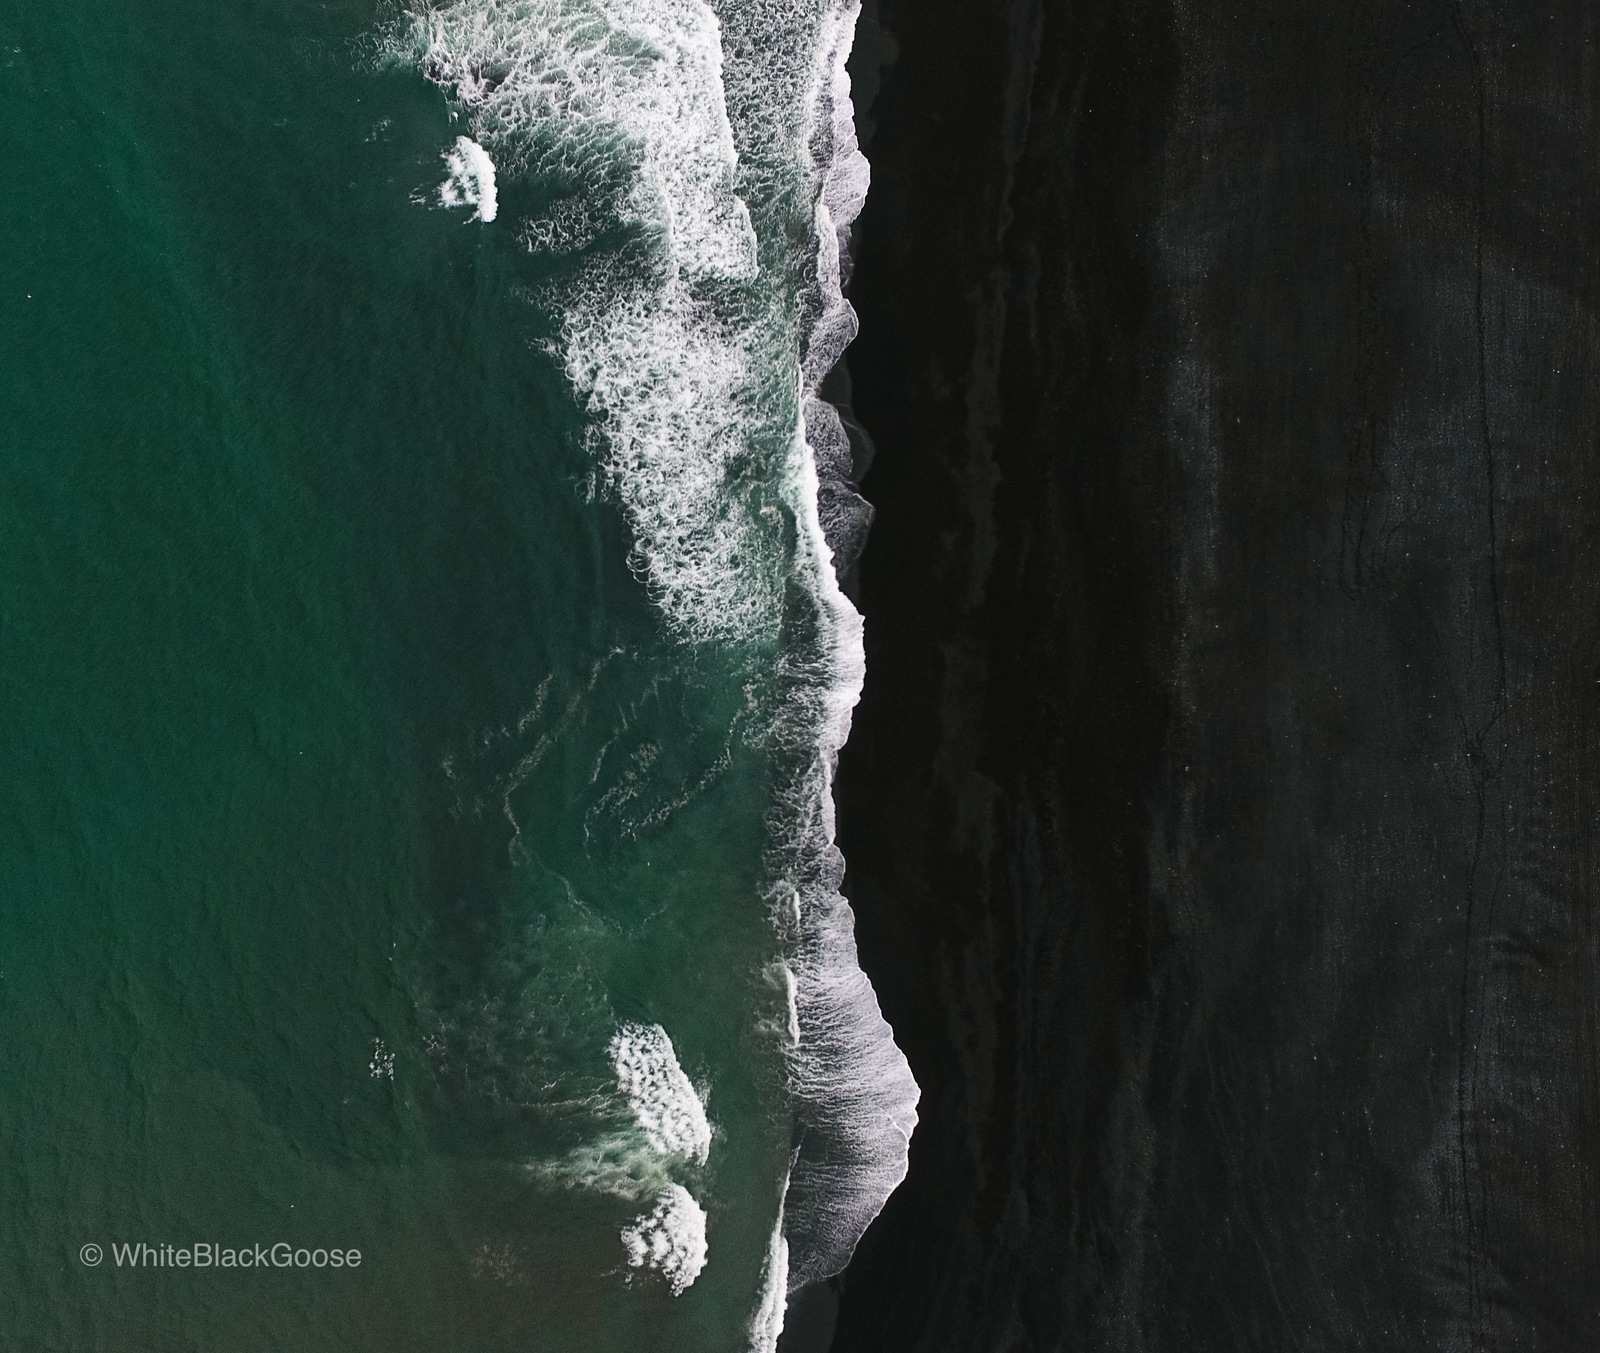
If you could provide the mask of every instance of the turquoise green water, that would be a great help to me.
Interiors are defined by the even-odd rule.
[[[902,1167],[915,1087],[862,1117],[859,1086],[904,1073],[854,965],[824,823],[830,730],[851,698],[851,622],[819,552],[797,401],[815,271],[806,92],[826,43],[828,13],[723,13],[667,2],[605,21],[578,5],[457,4],[433,35],[395,8],[288,0],[225,6],[156,0],[116,7],[42,0],[0,10],[0,617],[0,1324],[8,1347],[48,1350],[769,1348],[786,1272],[835,1266]],[[496,213],[470,178],[441,194],[448,152],[469,129],[498,161]],[[139,1245],[207,1250],[207,1267],[130,1261]],[[584,74],[562,92],[546,63],[576,52]],[[316,1267],[327,1249],[360,1250],[359,1266]],[[283,1243],[289,1265],[233,1262]]]
[[[598,72],[622,70],[620,105],[590,91],[521,122],[460,87],[401,11],[363,3],[29,0],[0,10],[0,733],[0,1323],[6,1347],[31,1350],[728,1349],[769,1346],[783,1258],[774,1237],[797,1144],[832,1161],[828,1185],[798,1183],[813,1225],[843,1184],[846,1245],[882,1200],[813,1109],[849,1104],[849,1065],[806,1068],[791,1021],[812,1019],[805,977],[842,958],[823,827],[828,699],[841,680],[795,437],[813,184],[784,134],[805,130],[800,84],[730,65],[727,88],[771,92],[717,141],[703,87],[663,85],[676,30],[704,39],[709,10],[665,3],[583,45]],[[491,86],[593,19],[581,6],[455,6],[505,48]],[[358,1248],[356,1268],[130,1266],[117,1246]],[[498,213],[442,204],[446,152],[471,129],[498,161]],[[678,1197],[704,1218],[700,1259],[652,1256],[652,1208]],[[631,1093],[618,1044],[658,1025],[670,1041]],[[798,15],[788,69],[810,72],[818,15]],[[903,1072],[873,1005],[856,1041]],[[714,146],[685,182],[672,126]],[[745,240],[746,262],[695,260],[719,239]],[[725,216],[735,183],[754,223]]]

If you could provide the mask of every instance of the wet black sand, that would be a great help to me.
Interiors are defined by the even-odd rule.
[[[859,229],[853,295],[864,329],[849,358],[856,411],[878,447],[863,487],[878,512],[856,585],[867,620],[868,684],[839,776],[840,825],[863,960],[925,1093],[910,1175],[830,1296],[796,1310],[789,1340],[838,1350],[1589,1349],[1600,1347],[1600,1092],[1596,912],[1600,785],[1600,9],[1579,2],[1377,5],[882,0],[892,44],[858,53],[857,72],[893,54],[871,113],[874,189]]]

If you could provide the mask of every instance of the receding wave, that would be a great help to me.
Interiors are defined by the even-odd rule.
[[[776,836],[796,939],[792,968],[800,1037],[791,1057],[800,1128],[785,1204],[789,1291],[843,1269],[866,1227],[905,1176],[919,1092],[857,958],[853,914],[840,891],[845,863],[834,842],[833,774],[865,676],[861,618],[839,588],[828,522],[823,519],[824,485],[846,486],[851,453],[837,410],[817,396],[817,388],[856,333],[855,315],[841,293],[841,254],[850,226],[865,200],[869,169],[856,141],[846,68],[860,4],[852,1],[825,14],[817,32],[804,142],[815,187],[810,283],[800,296],[805,322],[799,377],[802,430],[797,436],[797,573],[809,582],[809,637],[786,654],[795,692],[786,716],[790,739],[809,750],[781,799],[785,817]],[[844,512],[855,495],[847,491],[830,497]]]

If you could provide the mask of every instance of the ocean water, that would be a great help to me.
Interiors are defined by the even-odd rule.
[[[861,528],[839,418],[813,393],[855,329],[839,291],[840,241],[866,190],[843,70],[856,12],[838,0],[455,0],[448,4],[0,1],[0,820],[0,1325],[6,1347],[34,1350],[770,1350],[790,1289],[838,1268],[904,1172],[917,1092],[856,960],[832,824],[831,770],[862,680],[859,619],[836,585],[832,547]]]

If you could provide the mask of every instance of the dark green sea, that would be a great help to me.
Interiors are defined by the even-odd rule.
[[[838,290],[838,247],[865,184],[842,73],[855,11],[832,0],[461,0],[427,10],[353,0],[0,1],[0,794],[0,1348],[44,1352],[771,1349],[788,1288],[837,1269],[902,1173],[917,1093],[857,964],[832,836],[831,767],[861,681],[859,619],[836,587],[829,541],[853,530],[839,420],[812,393],[854,329]]]

